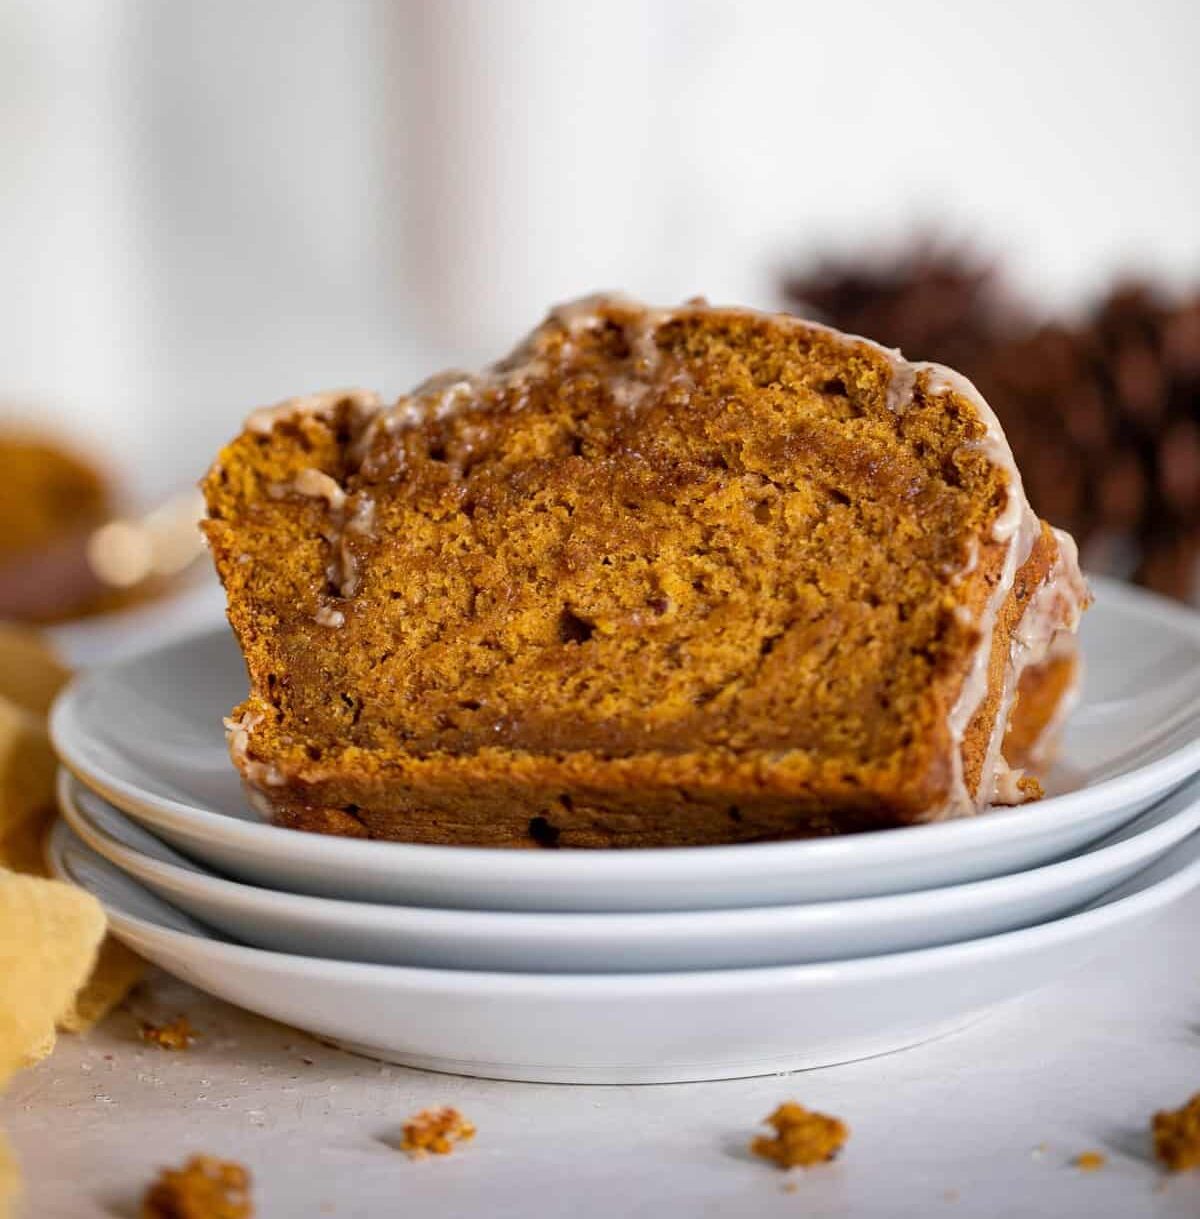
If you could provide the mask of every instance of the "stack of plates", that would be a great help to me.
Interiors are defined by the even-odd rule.
[[[1046,801],[954,822],[812,841],[615,852],[519,851],[398,844],[311,835],[267,825],[247,804],[226,752],[220,722],[245,691],[240,655],[227,631],[196,636],[82,677],[58,701],[51,728],[62,760],[61,821],[50,844],[53,867],[103,901],[115,933],[135,950],[204,990],[363,1053],[420,1067],[501,1078],[570,1082],[682,1081],[783,1071],[883,1053],[960,1028],[989,1009],[1077,968],[1200,880],[1200,617],[1136,590],[1100,581],[1082,632],[1088,679]]]

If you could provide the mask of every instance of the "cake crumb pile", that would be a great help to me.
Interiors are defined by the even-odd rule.
[[[1169,1171],[1177,1172],[1200,1168],[1200,1093],[1196,1093],[1181,1109],[1158,1111],[1152,1119],[1152,1133],[1155,1156]]]
[[[849,1137],[849,1128],[840,1119],[811,1111],[790,1100],[780,1105],[764,1122],[775,1129],[775,1136],[763,1135],[755,1137],[750,1144],[751,1153],[773,1162],[782,1169],[811,1166],[833,1160]]]
[[[140,1027],[140,1034],[143,1041],[169,1051],[181,1051],[189,1049],[196,1040],[196,1035],[186,1016],[180,1015],[172,1020],[159,1025],[144,1021]]]
[[[444,1155],[452,1152],[456,1144],[471,1140],[476,1134],[476,1127],[454,1107],[442,1107],[437,1109],[424,1110],[409,1118],[404,1125],[400,1149],[414,1159],[424,1158],[427,1154]]]
[[[1101,1152],[1094,1150],[1087,1150],[1078,1154],[1073,1161],[1075,1167],[1084,1172],[1093,1172],[1101,1169],[1107,1164],[1107,1157]]]
[[[254,1210],[250,1194],[251,1178],[247,1169],[240,1164],[206,1155],[194,1155],[179,1169],[164,1169],[146,1193],[141,1206],[141,1219],[252,1219]]]

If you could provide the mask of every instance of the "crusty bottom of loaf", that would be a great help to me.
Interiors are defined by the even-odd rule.
[[[456,814],[435,810],[348,813],[340,808],[314,808],[277,798],[269,810],[272,822],[283,827],[335,835],[428,844],[540,849],[545,848],[607,849],[713,845],[818,837],[893,826],[895,818],[881,817],[877,808],[854,813],[841,808],[835,826],[794,807],[752,808],[744,813],[740,807],[681,799],[676,804],[658,803],[622,813],[610,805],[598,809],[580,803],[569,811],[560,808],[551,819],[540,815],[529,818],[475,818],[465,809]]]

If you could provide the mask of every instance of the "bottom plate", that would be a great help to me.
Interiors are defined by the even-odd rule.
[[[1084,912],[1023,930],[932,949],[812,965],[661,974],[547,975],[469,972],[351,963],[278,953],[232,944],[180,913],[96,855],[60,822],[50,838],[49,857],[56,874],[89,890],[103,903],[117,938],[164,969],[207,992],[356,1051],[419,1068],[511,1080],[596,1084],[700,1081],[811,1068],[886,1053],[952,1032],[993,1007],[1063,977],[1200,882],[1200,833]]]

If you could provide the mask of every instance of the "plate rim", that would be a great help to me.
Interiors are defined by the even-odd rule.
[[[1160,879],[1113,900],[1102,899],[1084,910],[1028,927],[949,944],[880,955],[801,964],[671,972],[548,974],[444,969],[334,960],[240,945],[209,931],[182,912],[179,916],[205,933],[184,932],[117,909],[74,876],[63,854],[70,845],[95,855],[59,818],[47,839],[46,859],[55,876],[92,894],[102,906],[118,936],[128,927],[135,936],[141,928],[169,943],[194,942],[210,953],[217,951],[252,968],[256,963],[319,983],[334,979],[369,982],[372,976],[400,987],[469,991],[471,984],[494,995],[561,1000],[563,991],[579,990],[591,998],[651,998],[673,990],[685,994],[731,991],[747,994],[784,983],[801,986],[852,984],[903,976],[927,969],[953,970],[956,966],[1002,961],[1026,951],[1052,947],[1093,932],[1097,934],[1154,913],[1200,885],[1200,839],[1195,832],[1172,850],[1196,840],[1192,855]],[[142,890],[146,888],[97,855],[101,868],[116,873],[120,882]],[[151,901],[173,910],[169,903],[146,891]]]

